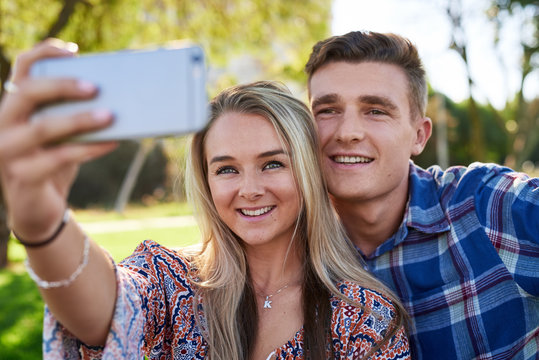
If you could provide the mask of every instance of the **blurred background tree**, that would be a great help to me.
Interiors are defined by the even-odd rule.
[[[459,103],[454,102],[434,89],[430,91],[427,115],[432,118],[435,126],[433,137],[429,142],[425,151],[415,161],[424,167],[437,162],[445,167],[449,165],[466,165],[474,161],[494,162],[506,165],[517,170],[536,173],[535,167],[539,165],[539,101],[537,97],[527,100],[524,96],[525,82],[531,80],[533,72],[537,72],[539,65],[539,2],[532,0],[493,0],[488,2],[483,14],[490,22],[494,29],[492,43],[497,50],[498,59],[486,59],[482,61],[497,61],[503,68],[505,64],[504,53],[501,46],[502,34],[508,24],[513,23],[519,24],[520,32],[512,35],[519,37],[520,49],[520,61],[518,90],[508,98],[503,108],[496,108],[487,100],[482,104],[476,101],[474,94],[478,89],[470,70],[468,26],[466,9],[463,5],[463,0],[442,0],[437,3],[445,12],[452,27],[450,48],[458,54],[464,65],[469,89],[468,99]],[[506,71],[503,75],[506,79],[509,75]],[[445,159],[441,158],[442,154],[447,154]],[[440,132],[446,136],[438,136]]]
[[[16,54],[31,47],[48,36],[78,43],[80,53],[144,47],[178,39],[190,39],[202,45],[206,51],[210,73],[208,84],[208,92],[210,97],[220,89],[241,80],[241,58],[248,53],[250,65],[255,64],[258,71],[255,75],[261,78],[287,81],[304,79],[303,66],[314,42],[329,35],[331,0],[309,0],[293,2],[285,0],[200,0],[194,1],[180,0],[1,0],[0,5],[0,78],[2,86],[6,80]],[[124,144],[115,152],[91,164],[83,165],[69,200],[81,207],[93,202],[110,205],[110,194],[117,190],[133,155],[137,150],[133,144]],[[149,194],[153,194],[165,184],[168,165],[163,159],[167,150],[180,142],[178,148],[183,150],[180,139],[172,145],[159,142],[150,155],[151,161],[147,161],[134,193],[138,200]],[[9,236],[5,208],[0,200],[0,267],[5,266],[7,259],[7,241]],[[239,70],[235,74],[226,70],[238,63],[239,58]],[[182,155],[175,153],[173,159],[179,159]]]
[[[523,93],[524,84],[532,72],[539,68],[539,3],[535,0],[494,0],[486,15],[496,27],[494,42],[497,47],[500,43],[500,33],[508,19],[518,19],[521,23],[520,42],[522,50],[520,87],[512,101],[507,101],[505,108],[495,115],[504,122],[504,126],[507,131],[506,154],[504,163],[510,167],[521,168],[524,163],[530,159],[539,159],[539,98],[527,102]],[[499,50],[500,62],[504,54]]]

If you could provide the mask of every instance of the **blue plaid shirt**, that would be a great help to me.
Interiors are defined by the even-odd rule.
[[[414,359],[539,359],[539,180],[497,165],[475,163],[467,167],[453,167],[443,171],[437,166],[424,170],[410,162],[410,195],[403,222],[395,234],[376,249],[375,253],[365,259],[371,272],[396,292],[411,316],[410,345]]]

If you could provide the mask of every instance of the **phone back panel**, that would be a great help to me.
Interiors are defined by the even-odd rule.
[[[112,111],[116,119],[109,128],[77,137],[77,141],[97,141],[131,139],[179,135],[199,130],[206,123],[207,99],[205,84],[205,76],[206,70],[203,51],[198,45],[173,49],[165,48],[154,50],[125,50],[119,52],[85,55],[79,57],[46,59],[35,63],[31,70],[31,76],[58,77],[74,77],[88,81],[98,86],[99,94],[92,100],[55,103],[40,109],[33,117],[34,121],[46,120],[50,115],[62,115],[97,109],[107,109]]]

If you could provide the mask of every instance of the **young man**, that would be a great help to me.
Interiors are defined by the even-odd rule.
[[[411,156],[420,154],[431,134],[432,123],[425,115],[427,89],[424,70],[416,49],[409,41],[397,35],[368,32],[354,32],[330,38],[316,44],[306,67],[309,78],[309,96],[313,113],[318,124],[320,141],[324,157],[323,167],[336,208],[352,240],[363,255],[370,270],[398,294],[412,319],[409,334],[414,358],[422,359],[537,359],[539,344],[539,180],[497,165],[474,163],[467,167],[453,167],[444,171],[436,165],[424,171],[410,160]]]

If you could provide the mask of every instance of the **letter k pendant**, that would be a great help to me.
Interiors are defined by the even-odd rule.
[[[272,308],[271,306],[271,302],[273,301],[269,300],[269,296],[267,296],[265,300],[263,308],[265,309]]]
[[[266,295],[265,297],[265,301],[263,307],[265,309],[270,309],[272,308],[271,303],[273,302],[269,299],[275,295],[279,294],[281,291],[287,288],[289,284],[286,284],[286,285],[279,289],[273,294]],[[262,296],[264,296],[263,294]]]

